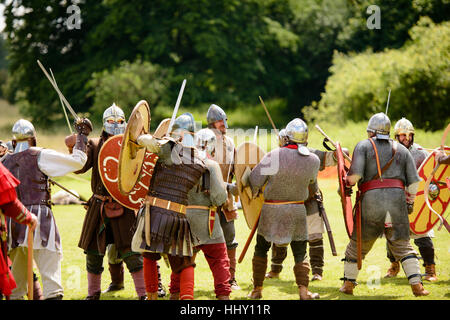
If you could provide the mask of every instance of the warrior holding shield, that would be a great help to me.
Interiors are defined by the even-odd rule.
[[[91,182],[92,195],[87,204],[88,208],[84,221],[78,246],[83,249],[86,256],[86,263],[88,283],[88,294],[85,300],[99,300],[101,293],[101,275],[103,271],[103,259],[109,244],[114,244],[132,276],[138,297],[142,300],[146,299],[143,271],[143,259],[140,253],[132,252],[131,247],[131,242],[133,235],[132,228],[135,224],[136,218],[134,210],[125,207],[116,201],[109,193],[102,181],[98,161],[100,150],[109,138],[124,132],[126,125],[124,111],[114,104],[103,112],[103,128],[100,138],[89,139],[87,147],[88,160],[81,170],[76,171],[77,175],[92,169]],[[120,273],[120,264],[110,265],[111,277],[113,281],[118,277],[117,273]]]
[[[188,112],[176,118],[169,133],[170,136],[159,139],[149,134],[139,134],[140,130],[135,130],[137,136],[130,137],[136,140],[136,145],[145,148],[159,157],[155,165],[149,190],[145,201],[138,214],[145,217],[144,233],[142,231],[140,248],[143,250],[145,279],[148,298],[152,300],[157,300],[157,294],[154,289],[157,282],[156,261],[160,259],[162,254],[167,254],[172,273],[172,284],[179,282],[179,286],[174,285],[169,288],[171,300],[194,300],[194,277],[193,240],[188,220],[186,216],[186,209],[189,203],[188,198],[188,193],[199,181],[207,168],[194,145],[194,138],[195,124],[193,116]]]
[[[249,294],[249,298],[261,300],[263,284],[267,267],[267,255],[272,243],[278,246],[291,246],[295,262],[293,270],[299,290],[299,296],[301,300],[317,299],[319,295],[308,290],[310,265],[306,253],[308,235],[305,202],[309,196],[310,192],[314,193],[318,190],[316,182],[320,163],[320,159],[306,148],[308,133],[308,127],[303,120],[296,118],[286,125],[287,144],[266,154],[251,172],[243,175],[241,181],[244,186],[250,186],[254,198],[263,191],[264,200],[257,230],[256,245],[252,261],[253,269],[253,291]]]
[[[308,198],[305,203],[307,214],[308,236],[309,253],[312,277],[310,281],[322,281],[324,261],[324,250],[323,239],[325,214],[325,209],[323,206],[323,200],[322,193],[317,185],[313,187],[319,191],[310,193]],[[283,262],[287,256],[287,247],[279,247],[273,244],[272,247],[271,270],[266,274],[266,278],[278,278],[283,268]],[[311,148],[308,148],[310,152],[315,154],[319,157],[320,163],[319,171],[323,170],[327,167],[336,166],[337,162],[335,155],[335,151],[323,151]],[[279,131],[279,147],[281,148],[289,142],[286,136],[286,128]],[[348,150],[343,147],[343,151],[348,155]]]
[[[186,217],[189,223],[193,238],[194,252],[203,251],[205,257],[210,267],[214,280],[215,293],[218,300],[229,300],[229,296],[231,291],[229,280],[230,280],[229,262],[225,240],[221,225],[218,223],[219,215],[217,208],[225,203],[227,199],[227,194],[226,185],[223,180],[219,165],[212,159],[215,153],[216,141],[216,136],[210,129],[206,128],[199,131],[195,134],[195,144],[199,152],[199,156],[205,163],[207,169],[203,174],[197,185],[192,188],[188,194],[188,200],[189,204],[186,208]]]
[[[215,151],[214,159],[219,165],[222,173],[223,179],[226,183],[230,183],[233,179],[235,172],[234,162],[236,151],[234,143],[232,139],[226,135],[228,127],[227,116],[223,109],[216,104],[212,104],[207,111],[207,118],[208,128],[212,130],[216,135],[217,145]],[[230,273],[231,275],[230,282],[232,290],[240,290],[235,277],[236,267],[236,251],[238,244],[235,239],[235,221],[238,217],[237,208],[234,202],[232,193],[228,190],[228,197],[226,202],[218,208],[221,228],[222,227],[225,238],[227,248],[227,252],[230,262]]]
[[[409,150],[415,163],[416,169],[419,169],[424,160],[428,157],[429,153],[422,148],[421,146],[414,142],[415,132],[413,125],[407,118],[401,118],[394,126],[395,139]],[[411,237],[417,246],[424,262],[425,272],[424,280],[435,281],[437,280],[435,268],[435,258],[434,247],[432,239],[434,236],[434,232],[432,228],[429,232],[418,235],[411,231]],[[385,276],[388,278],[397,276],[397,275],[400,270],[400,265],[399,261],[396,261],[392,253],[387,245],[387,256],[392,263]]]
[[[419,178],[413,158],[408,150],[396,141],[389,139],[390,127],[390,119],[383,113],[377,113],[370,118],[367,128],[368,139],[359,142],[354,149],[351,165],[345,180],[347,190],[345,192],[350,193],[352,186],[358,183],[358,190],[355,207],[356,212],[355,217],[361,217],[360,223],[356,221],[350,241],[345,251],[343,285],[339,290],[344,293],[352,295],[359,271],[360,263],[371,249],[377,238],[384,234],[389,248],[396,259],[401,263],[415,296],[421,296],[430,294],[423,288],[419,263],[416,252],[410,244],[410,235],[408,214],[412,212],[414,200],[417,192]]]

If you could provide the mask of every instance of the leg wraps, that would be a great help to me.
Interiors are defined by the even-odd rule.
[[[190,266],[190,267],[185,268],[181,271],[180,276],[180,300],[194,300],[194,267]]]
[[[435,252],[433,243],[431,238],[429,237],[425,237],[423,238],[415,239],[414,242],[418,247],[420,253],[423,259],[424,265],[424,266],[432,264],[435,264],[434,255],[435,257]]]
[[[111,283],[113,284],[122,285],[124,281],[124,270],[123,263],[118,263],[120,264],[109,264],[109,270],[111,277]]]
[[[356,284],[356,281],[359,271],[358,269],[356,260],[353,260],[345,258],[343,259],[344,263],[344,277],[340,280],[347,280],[352,282]]]
[[[287,255],[287,247],[279,247],[274,244],[272,246],[271,271],[276,273],[280,273],[282,271],[283,267],[282,262],[286,259]]]
[[[88,296],[93,296],[97,293],[101,292],[101,274],[94,274],[89,272],[87,273],[88,281]]]
[[[171,279],[169,287],[169,292],[172,294],[181,292],[180,291],[180,275],[179,273],[177,274],[173,272],[171,274]]]
[[[405,257],[403,257],[400,261],[401,263],[406,276],[407,277],[410,284],[412,285],[416,284],[421,283],[421,276],[420,267],[418,259],[415,255],[409,255]]]
[[[302,261],[304,262],[299,262],[294,265],[293,269],[296,281],[297,286],[303,286],[308,287],[309,283],[309,276],[310,266],[308,262],[306,261]]]
[[[263,284],[267,267],[267,257],[262,257],[258,256],[255,254],[252,260],[253,278],[253,283],[254,287],[261,286],[263,286]]]
[[[314,274],[319,274],[321,277],[323,273],[324,259],[324,253],[323,238],[312,242],[309,242],[309,250],[310,262],[313,275]]]
[[[229,261],[229,266],[230,280],[235,279],[236,263],[236,248],[232,248],[234,249],[229,249],[227,250],[227,254]],[[205,255],[206,257],[206,254]]]
[[[131,273],[135,287],[136,292],[139,298],[146,295],[146,287],[144,279],[144,272],[142,268],[140,270],[135,272]]]
[[[157,261],[146,258],[144,258],[143,265],[143,271],[145,284],[146,292],[151,293],[157,292],[158,290],[158,270]]]

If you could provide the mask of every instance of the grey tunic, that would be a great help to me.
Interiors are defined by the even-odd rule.
[[[305,201],[308,197],[310,192],[316,192],[317,184],[316,183],[320,162],[319,158],[313,153],[307,156],[300,155],[296,149],[291,149],[285,147],[278,148],[266,154],[258,165],[254,167],[249,178],[249,183],[254,196],[260,191],[265,184],[264,195],[265,200],[288,201]],[[289,204],[275,205],[265,203],[262,208],[258,229],[258,234],[263,236],[268,241],[277,244],[287,244],[293,241],[303,241],[308,239],[308,235],[306,219],[306,210],[304,204]],[[266,170],[269,168],[276,168],[277,170]],[[311,190],[308,189],[311,184]]]
[[[382,188],[367,191],[363,196],[361,209],[362,223],[362,236],[363,240],[372,240],[382,235],[384,231],[384,225],[387,213],[391,215],[393,231],[393,240],[409,239],[409,222],[404,189],[394,188]],[[374,149],[368,139],[358,142],[353,152],[352,163],[348,175],[356,174],[362,177],[358,182],[358,186],[372,179],[377,173],[377,167]],[[391,165],[381,176],[386,179],[398,179],[402,181],[406,187],[420,180],[411,153],[402,145],[399,142],[394,160]],[[389,161],[392,156],[392,140],[387,141],[374,139],[377,148],[381,169]]]
[[[217,162],[206,158],[205,163],[209,175],[203,175],[198,184],[191,189],[188,194],[188,199],[189,205],[195,205],[211,207],[217,207],[222,205],[227,200],[227,194],[226,185],[223,180],[220,168]],[[189,223],[193,239],[194,246],[206,244],[224,243],[225,241],[222,229],[220,224],[218,212],[215,213],[215,221],[211,236],[209,234],[209,211],[201,209],[192,209],[187,206],[186,217]],[[201,187],[207,178],[209,176],[209,190],[201,190]]]

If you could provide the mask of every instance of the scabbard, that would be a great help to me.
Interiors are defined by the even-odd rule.
[[[144,219],[145,217],[144,223],[145,229],[144,227],[145,233],[145,238],[146,244],[149,248],[151,244],[151,227],[150,222],[151,224],[150,213],[150,206],[149,201],[146,201],[145,204],[145,212]]]
[[[320,215],[324,223],[326,228],[332,254],[333,256],[337,256],[337,253],[335,244],[334,239],[332,233],[331,227],[328,220],[325,209],[323,205],[322,196],[320,191],[320,195],[316,193],[315,198],[318,204],[319,211],[319,215]]]
[[[209,210],[208,224],[209,232],[210,239],[212,237],[213,229],[214,229],[215,219],[215,215],[216,211],[211,208]]]
[[[357,197],[358,201],[357,202],[357,206],[355,215],[356,223],[356,233],[357,253],[357,264],[358,270],[360,270],[362,266],[362,232],[361,211],[361,193],[359,190],[357,193]]]

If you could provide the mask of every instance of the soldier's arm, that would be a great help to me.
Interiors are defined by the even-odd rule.
[[[262,171],[267,165],[270,161],[270,157],[271,153],[269,151],[269,153],[265,155],[261,161],[254,167],[250,174],[248,178],[248,184],[252,191],[252,193],[254,197],[256,196],[267,181],[269,179],[269,175],[263,174]]]
[[[226,185],[223,180],[221,172],[219,165],[215,162],[210,161],[212,162],[209,168],[210,172],[210,199],[213,206],[221,206],[226,202],[227,198],[227,190]]]
[[[405,179],[406,185],[405,189],[406,193],[406,199],[407,203],[411,204],[414,203],[415,197],[417,192],[420,179],[412,156],[410,152],[407,152],[406,155],[406,181]]]
[[[63,176],[68,173],[78,171],[82,169],[85,165],[87,161],[88,157],[86,153],[76,148],[76,145],[72,154],[65,154],[49,149],[42,149],[38,161],[38,165],[41,171],[45,174],[50,177],[54,177]]]
[[[352,163],[349,169],[348,173],[346,177],[346,182],[348,187],[354,186],[363,177],[365,165],[365,149],[361,142],[359,142],[356,146],[353,153],[352,158]]]

